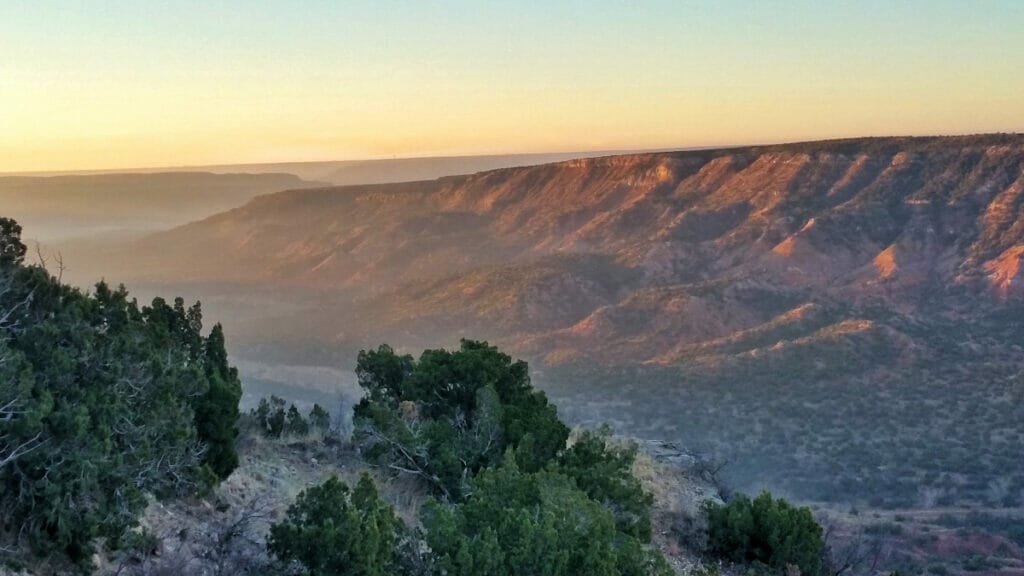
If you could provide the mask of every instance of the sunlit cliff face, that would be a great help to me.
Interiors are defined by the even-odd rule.
[[[100,263],[106,274],[157,282],[231,283],[235,285],[317,290],[319,294],[334,294],[342,322],[326,312],[308,321],[330,333],[341,322],[347,334],[444,326],[451,333],[479,328],[516,342],[524,350],[560,349],[559,358],[593,350],[603,357],[669,363],[701,353],[704,346],[743,331],[784,332],[788,338],[863,333],[889,338],[892,334],[858,316],[809,321],[796,312],[806,305],[833,302],[855,304],[880,299],[901,312],[913,311],[921,302],[960,290],[983,295],[979,302],[1018,298],[1024,230],[1019,225],[1024,144],[1018,136],[922,140],[883,139],[728,150],[646,154],[587,159],[403,184],[298,190],[259,197],[244,207],[134,243]]]

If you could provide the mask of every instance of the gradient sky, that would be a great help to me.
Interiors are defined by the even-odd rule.
[[[1024,4],[1021,0],[716,2],[654,1],[280,1],[1,1],[0,6],[0,171],[47,170],[434,155],[684,147],[876,135],[1024,131]]]

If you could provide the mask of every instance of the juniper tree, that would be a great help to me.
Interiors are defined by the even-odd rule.
[[[159,298],[143,308],[122,287],[114,289],[100,282],[91,295],[63,284],[40,266],[26,266],[17,223],[0,218],[0,461],[0,513],[6,533],[14,533],[40,553],[61,553],[86,566],[99,536],[115,546],[126,529],[134,524],[150,493],[160,497],[186,494],[234,468],[234,430],[240,389],[235,371],[227,365],[222,332],[218,329],[203,337],[199,304],[187,309],[180,298],[172,305]]]

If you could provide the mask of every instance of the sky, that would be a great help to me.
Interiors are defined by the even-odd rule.
[[[0,171],[65,170],[446,155],[701,147],[875,135],[1024,132],[1024,2],[1019,0],[905,1],[580,1],[388,1],[102,1],[0,0]]]

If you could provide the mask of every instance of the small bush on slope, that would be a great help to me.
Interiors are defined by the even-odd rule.
[[[305,436],[313,432],[327,435],[330,431],[330,414],[318,404],[314,404],[308,416],[304,418],[295,405],[291,403],[286,410],[286,401],[275,395],[268,397],[261,398],[256,408],[250,410],[250,415],[254,424],[263,435],[272,438],[279,438],[286,433],[293,436]]]
[[[588,430],[583,432],[573,445],[561,455],[557,470],[574,480],[577,486],[593,500],[607,505],[614,517],[619,531],[646,542],[651,539],[651,509],[654,497],[644,491],[638,478],[633,474],[632,469],[637,453],[636,444],[615,446],[610,443],[610,430],[603,429],[597,432]]]
[[[734,561],[761,563],[781,572],[791,565],[799,568],[801,573],[807,576],[817,575],[821,569],[821,562],[825,549],[821,528],[808,508],[794,506],[780,498],[776,499],[766,492],[754,499],[741,495],[726,505],[709,504],[707,508],[708,522],[708,545],[711,552]]]
[[[271,527],[268,550],[286,565],[286,570],[313,576],[384,576],[393,574],[397,564],[396,541],[401,525],[389,506],[381,500],[371,479],[363,474],[354,491],[334,476],[322,484],[303,491],[288,509],[285,519]]]
[[[592,499],[570,478],[552,469],[532,473],[521,470],[510,449],[501,466],[482,471],[474,481],[472,494],[461,505],[448,507],[436,502],[426,508],[424,519],[427,542],[434,555],[435,573],[474,576],[533,574],[564,576],[583,574],[598,576],[631,575],[668,575],[672,573],[660,554],[644,546],[639,540],[616,530],[616,520],[608,509]]]

